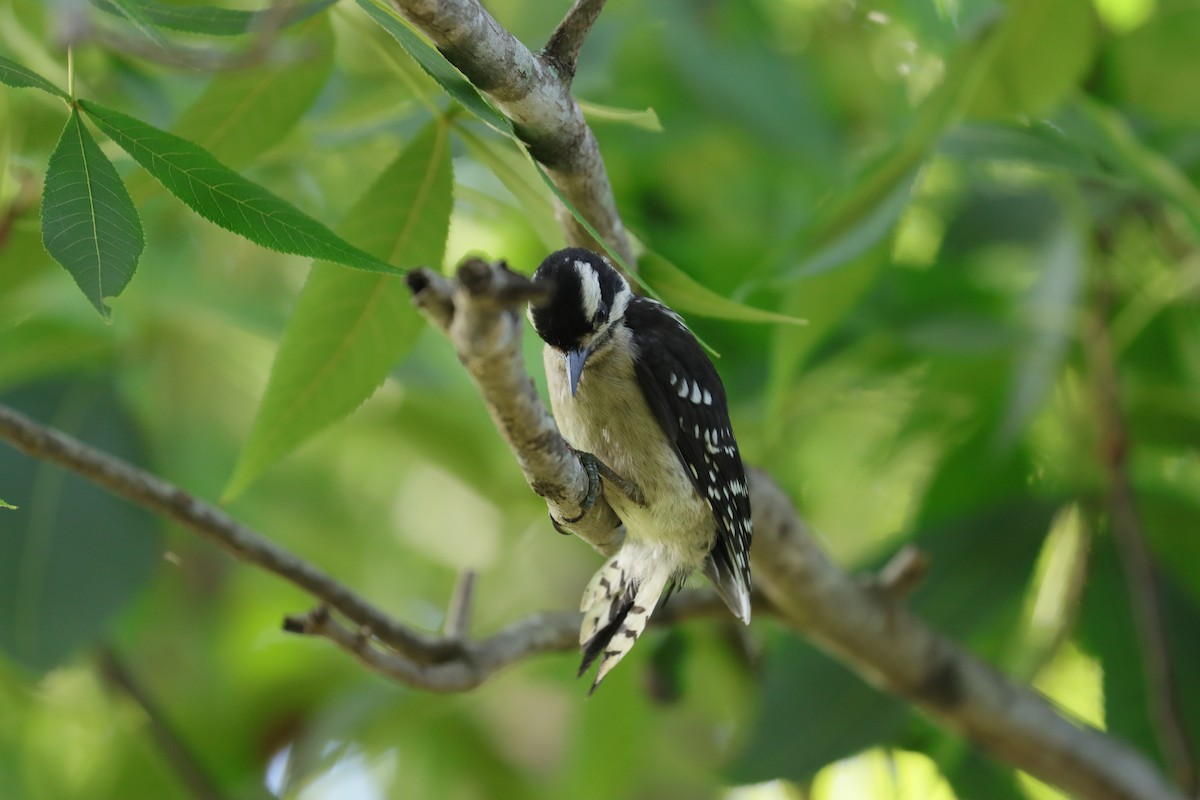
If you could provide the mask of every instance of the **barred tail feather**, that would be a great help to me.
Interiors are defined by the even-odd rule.
[[[597,674],[590,691],[594,690],[608,673],[631,649],[644,630],[672,573],[668,571],[656,572],[648,576],[636,576],[627,561],[631,557],[624,551],[609,560],[593,578],[585,591],[581,605],[584,616],[580,634],[583,657],[578,674],[582,674],[599,658]]]

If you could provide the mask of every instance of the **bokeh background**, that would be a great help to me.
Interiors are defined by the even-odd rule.
[[[749,324],[688,314],[692,327],[717,350],[744,456],[775,474],[837,561],[852,570],[875,568],[907,541],[929,553],[931,568],[910,602],[931,623],[1084,721],[1104,727],[1163,763],[1113,512],[1125,484],[1153,559],[1177,680],[1176,703],[1194,745],[1200,741],[1200,134],[1200,4],[1192,0],[747,0],[743,2],[611,0],[588,40],[574,84],[600,142],[624,220],[643,244],[725,298],[807,319],[808,326]],[[590,700],[571,654],[534,657],[465,696],[423,694],[367,673],[326,642],[284,635],[280,618],[312,605],[300,591],[72,478],[1,447],[0,530],[0,797],[27,798],[206,797],[164,754],[165,739],[182,745],[220,798],[1050,798],[1063,796],[947,735],[762,614],[748,631],[710,619],[650,633]],[[145,466],[210,501],[222,498],[250,434],[278,346],[310,267],[306,260],[272,253],[200,220],[107,142],[148,231],[141,267],[105,322],[42,248],[38,213],[43,175],[67,114],[52,96],[0,87],[0,400]],[[434,119],[448,119],[454,190],[443,267],[478,252],[528,271],[561,242],[545,187],[509,143],[463,112],[350,0],[291,28],[242,69],[211,72],[199,57],[242,51],[254,41],[164,33],[167,48],[200,60],[173,67],[136,23],[83,2],[0,0],[0,53],[66,86],[65,40],[73,41],[76,92],[202,143],[227,163],[332,226],[345,219],[367,184]],[[555,535],[447,344],[413,317],[403,357],[370,400],[249,480],[228,506],[233,515],[320,566],[400,618],[436,631],[457,574],[479,571],[472,632],[483,636],[532,611],[571,608],[600,559],[582,543]],[[568,3],[492,0],[487,8],[526,44],[541,46]],[[540,349],[530,334],[526,352],[537,373]]]

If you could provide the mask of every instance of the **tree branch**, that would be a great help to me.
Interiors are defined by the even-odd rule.
[[[577,0],[552,34],[542,52],[542,58],[557,66],[563,74],[565,81],[569,84],[575,73],[578,57],[584,41],[605,5],[606,0]]]
[[[516,131],[534,157],[543,165],[559,190],[609,244],[631,265],[634,261],[632,248],[616,206],[599,146],[569,90],[571,74],[562,72],[553,59],[535,55],[496,21],[476,0],[391,0],[398,10],[431,40],[443,55],[514,122]],[[570,243],[596,250],[602,249],[565,208],[557,206],[557,217]],[[591,0],[582,0],[579,5],[592,6]]]
[[[371,669],[412,686],[438,692],[464,691],[475,687],[509,665],[540,653],[578,650],[579,612],[542,613],[530,616],[483,640],[471,641],[454,629],[442,637],[420,632],[392,618],[320,570],[228,516],[218,508],[197,499],[163,479],[32,420],[8,407],[0,404],[0,436],[30,456],[59,465],[214,542],[240,560],[249,562],[286,580],[323,602],[315,611],[286,618],[283,627],[290,632],[323,636],[350,652]],[[654,622],[664,626],[685,619],[725,613],[723,604],[713,590],[688,591],[674,598]],[[332,617],[331,608],[354,624],[353,630]],[[459,591],[457,603],[466,601]]]
[[[979,744],[1000,759],[1081,797],[1109,800],[1180,798],[1142,755],[1097,730],[1068,720],[1037,692],[1012,681],[931,629],[902,606],[902,596],[922,571],[918,553],[901,554],[882,577],[864,581],[846,574],[829,561],[784,493],[764,472],[752,468],[748,473],[755,528],[751,558],[755,583],[781,616],[874,685],[908,699],[940,723]],[[454,282],[423,270],[410,283],[416,304],[449,337],[532,485],[566,487],[582,472],[528,378],[515,372],[524,369],[520,353],[520,319],[514,311],[503,310],[516,294],[509,288],[514,280],[537,289],[504,266],[471,259],[463,264]],[[529,388],[514,402],[514,386]],[[555,517],[563,511],[546,496]],[[567,493],[567,499],[580,496],[577,489]],[[557,478],[551,473],[556,467],[565,471]]]
[[[456,693],[474,689],[505,668],[539,654],[579,651],[578,637],[583,615],[579,612],[545,612],[531,615],[480,641],[458,640],[461,646],[452,658],[422,662],[402,654],[380,648],[369,629],[354,629],[336,620],[326,607],[320,606],[305,614],[288,617],[284,626],[289,632],[318,636],[329,640],[352,655],[366,667],[388,678],[413,687],[440,693]],[[727,613],[718,595],[713,590],[695,590],[676,595],[651,622],[658,627],[668,626],[686,619],[715,616]]]
[[[1090,316],[1087,342],[1097,399],[1101,457],[1109,481],[1108,506],[1113,537],[1120,554],[1140,647],[1147,693],[1156,736],[1177,783],[1192,797],[1200,788],[1200,773],[1184,719],[1162,602],[1160,579],[1146,539],[1127,466],[1129,443],[1121,409],[1116,363],[1106,318],[1109,303],[1105,289]]]

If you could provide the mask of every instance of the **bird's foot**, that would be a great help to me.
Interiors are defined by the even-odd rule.
[[[622,477],[592,453],[573,450],[588,476],[588,489],[580,504],[581,508],[579,515],[573,518],[561,520],[564,524],[572,524],[579,521],[590,511],[599,495],[602,487],[601,479],[611,484],[635,504],[642,506],[645,502],[643,493],[636,484]],[[562,532],[557,522],[554,526]]]

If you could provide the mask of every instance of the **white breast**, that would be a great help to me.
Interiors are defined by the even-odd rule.
[[[618,489],[606,485],[604,496],[625,524],[628,538],[657,551],[684,570],[699,567],[715,540],[715,526],[709,506],[697,495],[673,447],[667,442],[640,389],[628,347],[622,346],[629,332],[619,327],[613,334],[613,341],[597,350],[587,362],[574,398],[570,394],[564,355],[547,345],[543,355],[553,413],[563,435],[575,449],[593,454],[622,477],[637,484],[645,496],[645,506],[637,506]]]

